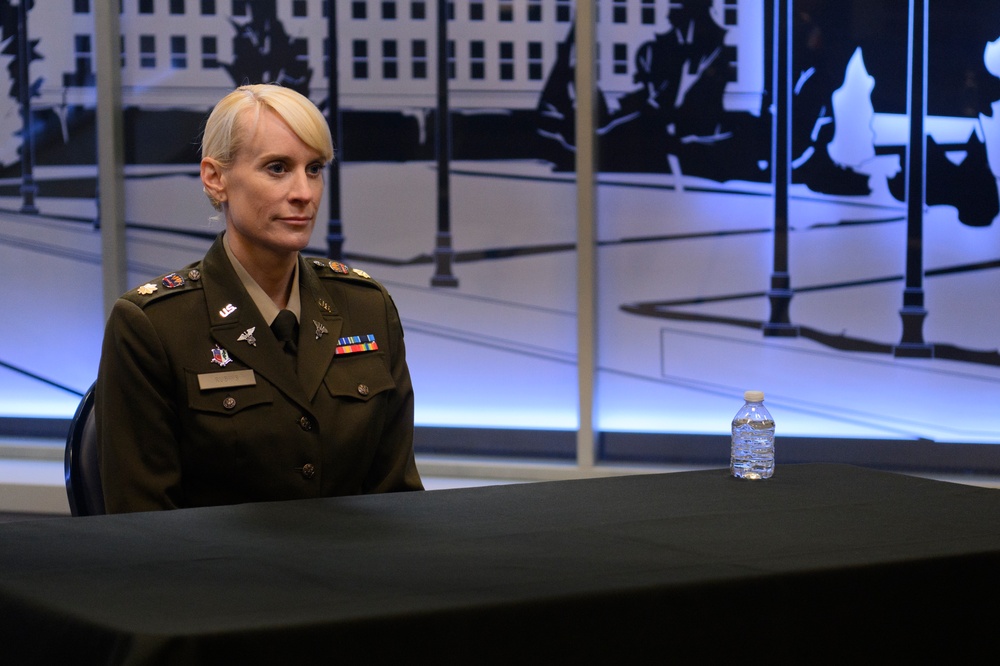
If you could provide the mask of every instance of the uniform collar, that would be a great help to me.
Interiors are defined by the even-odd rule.
[[[304,408],[309,410],[309,402],[318,390],[333,358],[344,319],[315,273],[299,256],[297,273],[300,277],[294,293],[300,304],[300,326],[297,376],[289,367],[282,351],[273,335],[260,333],[269,326],[237,274],[236,265],[226,255],[221,233],[202,260],[202,283],[211,324],[211,335],[219,345],[248,366],[266,377]]]
[[[228,234],[223,233],[222,238],[224,248],[229,261],[254,304],[269,326],[279,314],[279,309],[234,255],[230,246]],[[294,269],[291,289],[288,302],[285,309],[292,311],[297,320],[301,321],[301,303],[299,289],[299,261],[296,261]]]

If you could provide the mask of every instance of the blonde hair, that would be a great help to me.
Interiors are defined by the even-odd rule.
[[[334,156],[331,132],[325,118],[316,106],[306,97],[291,89],[271,84],[241,85],[218,102],[207,119],[202,141],[202,158],[210,157],[216,160],[222,168],[228,168],[247,139],[252,136],[262,109],[268,109],[277,114],[304,143],[322,155],[324,161],[329,162]],[[220,203],[208,194],[213,207],[220,210]]]

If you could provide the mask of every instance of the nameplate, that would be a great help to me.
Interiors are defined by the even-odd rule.
[[[199,386],[202,391],[207,390],[245,386],[252,386],[256,384],[254,370],[245,370],[207,373],[198,375]]]

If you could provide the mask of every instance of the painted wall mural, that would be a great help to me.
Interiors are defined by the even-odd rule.
[[[1000,126],[1000,12],[988,1],[917,0],[928,21],[916,25],[928,62],[913,73],[910,3],[818,0],[608,0],[598,3],[599,329],[598,428],[605,431],[724,433],[744,388],[762,388],[784,435],[1000,443],[998,325]],[[574,20],[571,1],[454,2],[446,27],[448,136],[439,136],[440,96],[436,86],[437,2],[342,2],[331,21],[324,2],[126,2],[122,13],[129,280],[137,284],[198,259],[219,229],[197,180],[198,133],[214,100],[242,81],[276,80],[305,92],[337,119],[339,163],[331,173],[330,219],[318,223],[309,252],[327,255],[334,234],[343,259],[388,285],[401,310],[417,397],[417,422],[424,425],[573,429],[577,426],[575,345]],[[18,2],[2,1],[1,94],[19,82],[18,40],[32,44],[29,149],[19,96],[0,98],[0,252],[3,310],[29,313],[0,323],[0,415],[68,415],[95,373],[102,325],[94,131],[93,14],[90,2],[26,4],[27,32],[18,31]],[[913,209],[909,132],[916,116],[926,132],[922,204]],[[438,280],[442,218],[447,220],[451,280]],[[775,127],[787,132],[787,156],[776,171]],[[336,43],[337,87],[329,81],[329,44]],[[790,94],[785,112],[771,98],[782,85]],[[25,210],[27,183],[37,211]],[[788,28],[774,30],[787,6]],[[911,110],[923,98],[926,114]]]

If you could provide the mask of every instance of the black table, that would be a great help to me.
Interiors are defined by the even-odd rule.
[[[954,659],[993,645],[1000,605],[1000,492],[839,465],[785,465],[767,482],[737,481],[722,470],[540,483],[83,518],[48,519],[0,524],[0,663],[67,663],[274,664],[413,661],[433,663],[704,663],[755,661],[755,655],[806,663],[913,656]]]

